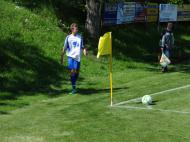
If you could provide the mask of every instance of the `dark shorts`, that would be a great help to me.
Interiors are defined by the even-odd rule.
[[[79,62],[74,59],[70,57],[68,57],[68,69],[71,70],[79,70],[80,68],[80,62]]]

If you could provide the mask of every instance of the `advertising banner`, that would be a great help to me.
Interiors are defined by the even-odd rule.
[[[177,5],[171,4],[160,4],[159,9],[159,13],[160,11],[159,16],[159,21],[162,22],[177,21]]]
[[[117,24],[122,24],[123,22],[124,13],[123,10],[123,3],[118,3],[117,8]]]
[[[135,16],[135,2],[123,2],[125,3],[120,3],[118,4],[117,15],[117,24],[122,24],[134,22]]]
[[[106,3],[105,6],[104,12],[103,25],[115,25],[117,22],[117,4],[110,4]]]
[[[146,6],[146,10],[147,22],[156,22],[158,20],[159,8],[158,4],[156,3],[148,3]]]
[[[184,4],[185,5],[178,6],[177,11],[177,21],[190,21],[190,5]]]
[[[136,3],[135,8],[135,22],[144,22],[145,20],[145,15],[146,17],[145,12],[145,8],[144,3],[138,3],[140,2]]]

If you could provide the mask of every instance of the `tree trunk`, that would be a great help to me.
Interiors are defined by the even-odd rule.
[[[85,27],[87,33],[90,38],[96,39],[98,38],[100,34],[101,22],[101,12],[102,4],[101,0],[86,0],[86,5],[87,15]]]

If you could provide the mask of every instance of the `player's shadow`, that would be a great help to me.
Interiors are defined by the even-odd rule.
[[[48,96],[48,92],[56,90],[51,87],[52,84],[56,84],[58,88],[67,78],[66,73],[66,72],[62,65],[61,65],[55,60],[47,56],[45,52],[38,47],[34,45],[28,44],[12,39],[7,39],[5,40],[1,40],[0,43],[0,92],[2,92],[2,94],[0,94],[0,100],[4,100],[17,99],[17,98],[20,94],[31,95],[35,93],[41,93],[39,92],[46,93]]]
[[[80,88],[78,91],[79,94],[82,95],[94,95],[100,93],[109,93],[110,92],[110,88],[101,89],[91,88]],[[128,89],[128,87],[114,87],[113,90],[113,92],[116,92]]]

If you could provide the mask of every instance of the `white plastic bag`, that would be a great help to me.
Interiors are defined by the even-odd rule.
[[[171,62],[167,56],[166,56],[163,52],[160,60],[160,64],[163,68],[164,67],[168,66]]]

